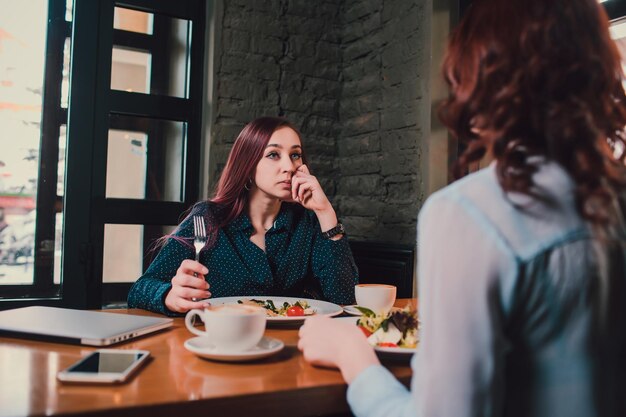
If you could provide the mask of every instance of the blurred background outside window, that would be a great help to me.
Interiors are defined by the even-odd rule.
[[[31,0],[27,2],[3,2],[3,11],[0,15],[0,158],[0,285],[31,285],[34,281],[34,265],[37,189],[40,165],[42,106],[47,35],[48,0]],[[109,169],[106,193],[112,197],[145,198],[147,139],[143,132],[135,132],[111,130],[109,153],[109,164],[123,165],[124,169]],[[115,281],[132,281],[141,274],[143,254],[143,226],[108,226],[105,235],[105,251],[110,256],[104,266],[104,277],[116,277]],[[111,88],[132,92],[149,93],[151,60],[149,54],[115,47],[112,52],[112,73]],[[115,7],[114,28],[148,34],[152,34],[153,14]],[[62,203],[55,218],[54,261],[54,284],[60,283],[63,217]],[[61,202],[64,194],[66,135],[66,124],[60,126],[56,195]],[[68,37],[63,52],[63,70],[60,107],[67,109],[68,101],[70,41]],[[72,0],[67,0],[65,20],[72,21]]]

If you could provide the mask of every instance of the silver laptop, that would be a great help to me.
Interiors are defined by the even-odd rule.
[[[95,311],[90,311],[51,307],[33,306],[3,311],[0,312],[0,336],[20,337],[41,340],[98,346],[107,346],[173,326],[173,319]]]

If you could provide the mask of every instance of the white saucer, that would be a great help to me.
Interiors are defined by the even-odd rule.
[[[344,306],[343,309],[345,313],[356,316],[360,316],[363,314],[356,308],[357,306],[355,305],[351,305],[347,306]]]
[[[263,337],[259,343],[253,348],[247,351],[235,352],[227,352],[217,349],[209,342],[207,338],[198,336],[184,341],[184,347],[193,353],[203,358],[219,361],[238,362],[249,361],[266,357],[276,353],[284,348],[284,343],[280,340],[269,337]]]

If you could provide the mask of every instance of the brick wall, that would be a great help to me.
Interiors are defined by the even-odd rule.
[[[336,163],[340,174],[335,199],[342,217],[352,237],[361,240],[376,240],[414,243],[417,211],[422,199],[418,179],[422,133],[418,124],[418,112],[429,105],[427,96],[422,100],[421,83],[428,75],[419,73],[425,58],[420,42],[420,23],[424,17],[424,2],[394,0],[370,1],[346,0],[344,4],[344,23],[342,33],[343,62],[342,66],[343,86],[340,109],[341,135],[338,142]]]
[[[424,34],[420,29],[427,14],[422,0],[344,0],[340,1],[272,0],[229,0],[223,2],[223,12],[217,17],[221,23],[221,39],[216,48],[215,105],[212,133],[210,174],[213,184],[221,170],[233,140],[246,122],[261,115],[283,115],[302,128],[305,150],[311,157],[311,166],[336,208],[352,239],[390,241],[414,244],[417,211],[424,196],[418,176],[423,135],[417,116],[430,106],[424,85],[428,80],[428,59],[423,50]]]
[[[336,187],[334,161],[336,142],[339,131],[338,112],[341,89],[340,75],[341,71],[340,26],[339,16],[341,3],[336,1],[240,0],[224,1],[221,17],[221,44],[216,47],[217,54],[215,79],[216,99],[212,132],[210,178],[213,185],[222,169],[233,141],[246,122],[263,115],[279,115],[285,117],[299,127],[303,135],[303,142],[312,169],[329,195],[334,194]]]

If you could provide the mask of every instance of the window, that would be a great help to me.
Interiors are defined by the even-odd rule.
[[[18,295],[37,297],[43,294],[57,296],[60,282],[60,257],[62,242],[63,208],[63,186],[65,153],[66,95],[64,101],[62,85],[67,86],[68,75],[70,23],[66,20],[67,8],[65,1],[56,0],[50,1],[40,0],[24,4],[19,2],[7,4],[4,12],[0,17],[0,97],[0,124],[5,132],[0,138],[3,151],[0,160],[0,294],[3,298]]]
[[[41,93],[43,89],[43,59],[45,50],[47,7],[45,1],[39,1],[27,8],[14,3],[7,4],[4,13],[0,14],[0,126],[3,126],[4,134],[0,136],[0,147],[3,151],[0,155],[0,285],[33,284],[35,212],[39,151],[39,127],[41,120]],[[21,24],[25,19],[31,19],[38,30],[33,30]],[[11,145],[16,139],[20,142],[18,146]]]
[[[10,150],[0,157],[0,226],[8,224],[0,242],[0,309],[30,303],[62,305],[83,308],[124,300],[129,287],[150,261],[150,242],[173,228],[182,213],[198,198],[204,59],[206,2],[198,0],[101,0],[43,0],[35,2],[14,2],[0,18],[0,88],[12,88],[16,95],[0,100],[0,125],[14,127],[10,135],[1,135],[2,148]],[[21,112],[8,112],[6,103],[21,107]],[[23,48],[28,44],[28,52],[11,53],[10,48]]]

